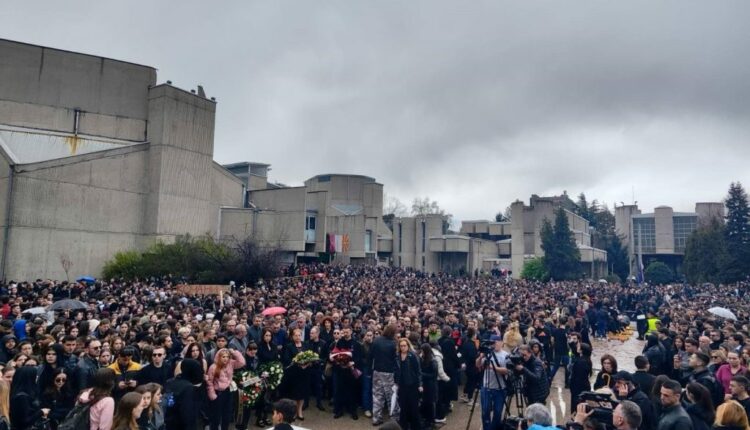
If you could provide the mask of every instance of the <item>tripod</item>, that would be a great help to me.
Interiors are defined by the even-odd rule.
[[[520,417],[523,416],[525,410],[528,403],[525,396],[524,391],[525,382],[522,374],[515,373],[508,379],[509,385],[508,389],[509,393],[508,397],[507,397],[504,411],[503,420],[507,419],[511,415],[510,411],[515,398],[516,416]]]
[[[482,387],[486,386],[489,378],[486,374],[486,370],[489,370],[491,364],[499,368],[506,366],[500,364],[493,350],[488,350],[486,354],[481,371],[484,379]],[[479,394],[481,387],[477,386],[474,390],[473,394],[471,397],[471,407],[469,416],[466,425],[466,430],[469,430]],[[498,387],[502,387],[500,375],[494,371],[493,372]]]

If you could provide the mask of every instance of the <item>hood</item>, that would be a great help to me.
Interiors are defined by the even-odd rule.
[[[15,335],[18,339],[18,340],[22,341],[26,339],[26,329],[27,321],[24,319],[20,319],[16,320],[13,326],[13,330]]]
[[[184,359],[181,363],[181,372],[180,377],[190,382],[191,384],[196,385],[202,383],[204,377],[202,365],[196,360],[192,359]]]
[[[4,349],[6,349],[5,346],[6,342],[11,339],[16,340],[17,342],[17,338],[15,335],[11,334],[8,334],[3,336],[0,339],[0,347]]]

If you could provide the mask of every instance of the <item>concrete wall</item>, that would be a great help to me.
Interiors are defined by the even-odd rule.
[[[143,176],[148,158],[147,144],[123,149],[107,151],[108,156],[88,154],[62,160],[19,166],[14,182],[12,215],[8,259],[6,266],[8,278],[32,279],[39,278],[65,279],[59,256],[66,254],[73,263],[72,275],[100,275],[104,262],[118,251],[143,247],[147,240],[141,233],[148,184]]]
[[[242,240],[246,238],[251,237],[257,240],[261,246],[271,247],[290,252],[304,252],[304,214],[300,212],[279,212],[267,210],[259,211],[253,209],[235,208],[223,208],[221,212],[220,239],[226,241]]]
[[[657,254],[664,253],[670,254],[674,253],[673,209],[670,207],[662,206],[656,208],[654,213],[655,221],[655,232],[656,252]]]
[[[69,132],[73,132],[75,108],[82,110],[79,126],[80,133],[130,140],[142,141],[146,139],[146,122],[148,118],[147,94],[150,86],[156,83],[156,72],[154,68],[109,59],[4,40],[0,40],[0,122],[11,125]]]
[[[145,232],[162,236],[175,236],[183,234],[199,235],[216,232],[218,212],[217,198],[212,195],[214,184],[213,140],[215,112],[215,103],[211,101],[168,85],[159,85],[149,91],[149,123],[148,132],[151,143],[149,154],[149,177],[150,189],[146,214]],[[240,181],[235,182],[235,191],[231,190],[230,181],[219,179],[224,196],[218,199],[232,201],[228,196],[237,195],[236,205],[241,206],[242,185]]]

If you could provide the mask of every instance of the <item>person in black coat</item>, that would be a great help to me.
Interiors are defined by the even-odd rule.
[[[340,362],[333,367],[333,378],[335,386],[334,393],[334,418],[340,418],[343,414],[345,408],[354,420],[358,419],[356,402],[359,397],[358,381],[355,375],[355,369],[360,372],[362,367],[362,354],[361,345],[352,338],[352,330],[347,327],[342,329],[342,337],[336,342],[335,347],[331,351],[332,356],[351,354],[351,360],[345,366]]]
[[[692,382],[686,385],[685,396],[687,401],[683,406],[693,422],[693,430],[711,430],[715,416],[715,410],[711,398],[711,394],[707,388],[698,382]]]
[[[199,409],[196,404],[202,396],[201,390],[205,390],[204,376],[202,364],[193,359],[184,359],[181,363],[181,374],[175,378],[168,380],[164,388],[164,409],[166,430],[199,430]]]
[[[264,364],[276,361],[280,361],[280,356],[277,345],[273,341],[273,336],[272,332],[268,328],[264,328],[262,332],[262,340],[258,347],[258,359],[260,364]]]
[[[481,377],[480,373],[475,364],[478,354],[477,346],[476,342],[477,338],[475,329],[473,327],[469,327],[466,332],[466,336],[462,338],[460,347],[461,359],[466,375],[466,383],[464,387],[464,394],[467,399],[467,401],[471,399],[475,390],[479,384]]]
[[[42,388],[41,397],[41,405],[43,409],[50,409],[49,417],[52,430],[56,429],[75,405],[76,399],[76,395],[72,387],[74,383],[74,379],[65,373],[64,369],[58,367],[52,375],[51,384]]]
[[[641,413],[641,424],[639,427],[640,430],[656,430],[657,423],[657,419],[652,402],[649,396],[634,384],[633,375],[626,371],[620,371],[613,375],[614,386],[613,390],[618,400],[628,400],[634,402],[639,406]]]
[[[448,392],[446,394],[449,400],[458,400],[458,375],[461,368],[461,362],[458,358],[458,354],[456,351],[456,343],[451,336],[451,330],[450,326],[445,326],[440,333],[440,339],[438,339],[438,344],[440,347],[440,351],[443,355],[443,369],[450,379],[451,378],[446,387]]]
[[[50,410],[46,408],[42,409],[41,404],[38,387],[36,383],[37,375],[37,371],[36,367],[26,366],[18,369],[15,374],[11,383],[10,402],[10,407],[11,427],[15,430],[29,430],[38,421],[49,414]]]
[[[438,370],[431,346],[427,343],[425,343],[420,346],[421,358],[420,364],[421,370],[423,391],[422,395],[421,412],[421,416],[425,424],[423,428],[432,428],[435,418],[435,411],[437,396],[437,386]]]
[[[399,352],[396,362],[397,368],[394,374],[394,378],[397,388],[398,401],[400,408],[399,424],[403,430],[421,430],[421,425],[419,411],[419,396],[423,391],[421,366],[416,355],[412,350],[412,347],[408,339],[403,338],[398,341]]]
[[[591,360],[592,349],[590,345],[585,343],[578,343],[578,356],[573,358],[573,363],[571,364],[570,379],[569,385],[571,394],[571,412],[576,412],[577,406],[579,402],[579,395],[583,392],[591,390],[590,378],[593,372],[593,366]]]
[[[549,382],[542,361],[534,355],[529,345],[525,344],[518,347],[518,353],[522,356],[523,363],[516,365],[515,370],[522,373],[525,378],[525,393],[529,404],[538,403],[544,404],[549,394]]]

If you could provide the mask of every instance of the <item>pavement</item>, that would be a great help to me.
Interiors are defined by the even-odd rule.
[[[628,340],[592,340],[594,352],[592,359],[596,373],[600,367],[600,357],[607,352],[617,359],[619,369],[635,372],[634,358],[641,353],[644,342],[637,339],[634,333]],[[322,412],[313,407],[305,411],[305,421],[295,421],[294,425],[313,430],[357,430],[374,429],[371,419],[366,417],[360,412],[358,421],[354,421],[347,415],[334,420],[331,412],[332,408],[326,404],[327,412]],[[441,427],[435,427],[442,430],[481,430],[481,409],[478,401],[470,421],[470,404],[459,402],[454,402],[453,411],[447,418],[447,423]],[[555,424],[562,424],[567,421],[570,401],[569,390],[564,388],[563,371],[559,370],[553,381],[547,405],[555,418]]]

